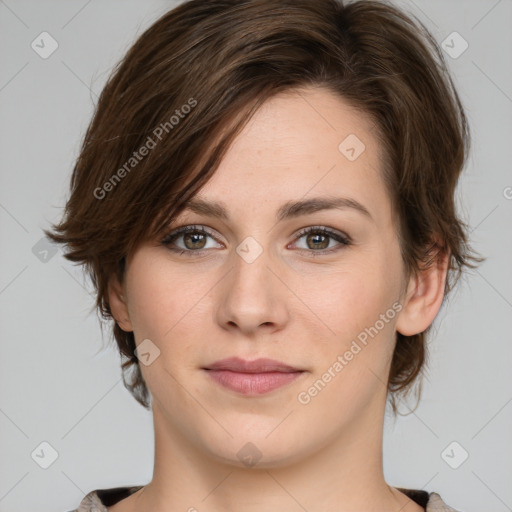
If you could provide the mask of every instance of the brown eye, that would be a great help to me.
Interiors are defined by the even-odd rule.
[[[204,234],[192,233],[187,233],[183,235],[184,245],[189,249],[200,249],[204,248],[206,238]]]
[[[299,249],[308,252],[314,256],[331,253],[341,249],[351,244],[350,238],[348,236],[338,232],[333,231],[324,227],[310,227],[301,231],[297,237],[297,241],[303,238],[305,239],[305,247],[299,247]],[[329,248],[332,241],[338,242]]]
[[[185,226],[187,227],[180,228],[168,234],[161,242],[162,244],[166,246],[172,251],[181,254],[194,255],[198,255],[204,250],[211,248],[207,246],[209,238],[215,240],[212,234],[201,226]]]
[[[315,233],[316,234],[307,234],[306,240],[310,248],[317,249],[326,249],[329,245],[329,238],[327,235]]]

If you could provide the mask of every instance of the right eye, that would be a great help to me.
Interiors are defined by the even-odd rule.
[[[191,225],[176,229],[164,237],[164,239],[160,242],[172,251],[181,255],[185,253],[188,256],[194,256],[201,253],[203,250],[211,248],[206,246],[208,236],[213,239],[216,238],[207,230],[202,226]],[[182,245],[176,244],[176,241],[181,241]]]

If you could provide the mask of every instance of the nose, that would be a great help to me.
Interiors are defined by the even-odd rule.
[[[260,332],[271,333],[283,329],[289,318],[288,302],[292,294],[285,284],[284,268],[280,266],[277,260],[269,257],[268,251],[264,250],[254,259],[242,247],[240,252],[234,252],[230,262],[232,266],[218,288],[218,299],[214,314],[219,325],[225,330],[242,333],[247,336],[252,336]],[[256,250],[251,246],[250,251]]]

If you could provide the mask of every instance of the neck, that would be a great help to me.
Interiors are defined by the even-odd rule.
[[[154,474],[151,482],[131,497],[132,510],[151,510],[155,512],[169,512],[173,510],[223,512],[229,511],[246,512],[257,512],[273,510],[320,512],[345,512],[357,510],[385,512],[419,512],[423,509],[403,494],[385,483],[382,465],[382,437],[385,401],[377,416],[373,407],[366,408],[372,416],[360,418],[362,424],[352,425],[333,439],[326,439],[324,447],[307,457],[285,465],[277,463],[264,466],[242,467],[233,463],[206,456],[182,433],[170,427],[157,403],[153,404],[155,435],[155,455]],[[113,507],[110,512],[120,512],[120,507]]]

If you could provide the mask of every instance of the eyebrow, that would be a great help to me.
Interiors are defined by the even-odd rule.
[[[374,221],[368,209],[359,202],[351,198],[339,197],[315,197],[307,200],[289,201],[283,204],[278,210],[276,216],[277,221],[280,221],[323,210],[334,209],[352,209],[362,214],[369,219]],[[225,204],[221,202],[204,200],[195,198],[186,203],[184,210],[189,210],[199,214],[229,221],[230,217]]]

